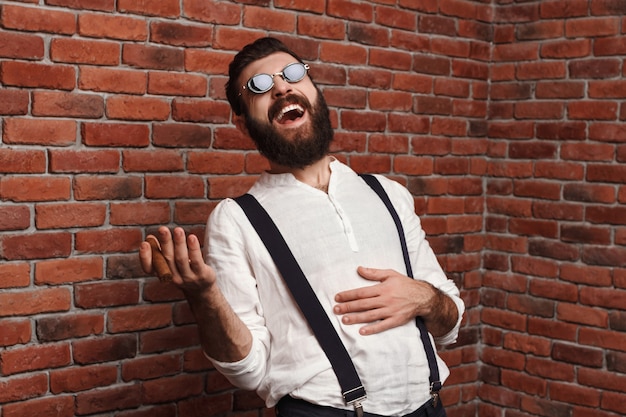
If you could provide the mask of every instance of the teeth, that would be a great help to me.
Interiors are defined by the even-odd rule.
[[[285,114],[289,112],[294,110],[298,110],[300,113],[304,113],[304,109],[300,105],[296,104],[292,104],[283,108],[277,116],[277,121],[281,121]]]

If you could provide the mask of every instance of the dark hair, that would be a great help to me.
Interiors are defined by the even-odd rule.
[[[292,56],[302,63],[302,59],[278,39],[270,37],[263,37],[245,46],[234,58],[229,67],[229,79],[225,86],[227,98],[233,111],[238,115],[242,114],[242,102],[240,96],[241,86],[237,84],[238,79],[245,67],[255,61],[277,52],[284,52]]]

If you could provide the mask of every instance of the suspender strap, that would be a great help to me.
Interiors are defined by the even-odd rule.
[[[242,208],[272,257],[286,284],[311,328],[315,336],[328,358],[339,381],[346,404],[358,404],[367,397],[364,388],[347,351],[313,290],[277,227],[269,215],[253,196],[249,193],[234,199]]]
[[[404,232],[402,224],[398,215],[386,192],[378,180],[373,175],[365,174],[360,175],[367,184],[378,194],[390,213],[396,225],[398,232],[408,276],[413,278],[412,270]],[[428,334],[425,324],[422,318],[418,316],[416,319],[416,324],[420,332],[421,341],[423,343],[429,366],[430,374],[429,378],[431,395],[436,399],[438,397],[438,393],[442,386],[440,379],[438,366],[436,360],[434,349],[430,340]]]

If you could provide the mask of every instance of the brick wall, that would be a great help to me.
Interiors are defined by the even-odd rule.
[[[135,254],[143,237],[161,224],[178,225],[202,236],[206,216],[220,199],[244,192],[267,164],[232,124],[223,89],[228,61],[241,46],[267,33],[281,38],[312,64],[311,74],[325,92],[337,132],[333,152],[357,171],[384,173],[407,185],[445,271],[458,283],[468,308],[458,344],[441,353],[454,370],[443,395],[451,417],[588,416],[614,417],[625,412],[626,338],[626,186],[625,72],[626,24],[622,2],[606,0],[522,1],[456,0],[300,1],[120,0],[0,1],[0,417],[95,415],[101,417],[268,415],[254,394],[233,389],[200,355],[193,320],[180,292],[141,273]]]
[[[502,416],[502,409],[518,409],[514,416],[626,416],[626,138],[626,90],[624,58],[626,50],[626,2],[601,0],[569,0],[565,1],[502,2],[494,8],[489,116],[486,187],[485,237],[483,289],[481,293],[482,359],[479,415],[483,417]]]

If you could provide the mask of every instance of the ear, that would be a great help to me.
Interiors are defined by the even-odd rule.
[[[245,123],[245,117],[242,113],[242,115],[238,115],[234,114],[233,117],[233,122],[238,130],[244,134],[244,135],[249,136],[248,134],[248,130]]]

